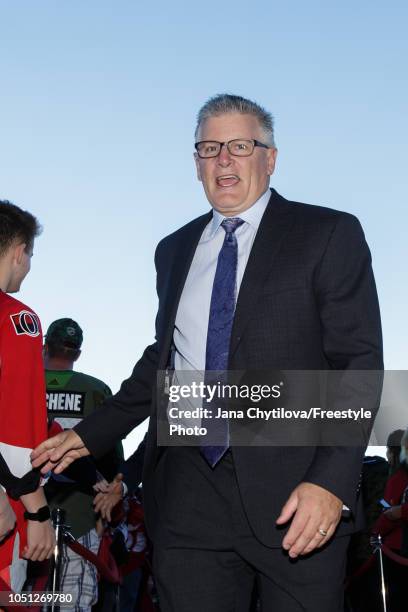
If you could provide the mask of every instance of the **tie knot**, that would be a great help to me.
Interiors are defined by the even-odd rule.
[[[223,220],[221,224],[223,228],[227,234],[231,234],[234,233],[237,228],[245,222],[242,219],[238,218],[227,218]]]

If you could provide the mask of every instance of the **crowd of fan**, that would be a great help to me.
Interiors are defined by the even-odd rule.
[[[349,612],[382,612],[384,608],[381,590],[381,569],[378,555],[373,552],[378,544],[383,544],[387,551],[394,553],[392,559],[386,554],[382,554],[383,568],[385,578],[388,612],[403,612],[407,606],[408,552],[408,430],[395,430],[389,436],[387,442],[387,461],[381,457],[366,457],[363,464],[361,493],[363,498],[366,526],[364,531],[353,536],[349,550],[349,578],[347,591]]]
[[[45,486],[46,497],[51,509],[61,508],[64,512],[66,528],[80,544],[99,558],[95,561],[103,564],[111,575],[105,578],[91,561],[65,543],[62,546],[61,565],[59,575],[59,589],[72,595],[77,604],[75,608],[84,612],[91,609],[107,611],[114,610],[118,604],[121,612],[133,612],[136,608],[148,612],[151,608],[151,598],[140,591],[147,591],[142,582],[148,578],[142,575],[142,568],[147,562],[145,553],[147,546],[143,523],[143,511],[139,490],[142,477],[143,444],[128,462],[124,461],[122,445],[119,441],[115,448],[97,460],[87,457],[79,459],[61,475],[51,474]],[[81,353],[83,333],[77,322],[67,317],[53,322],[45,335],[43,356],[45,365],[49,435],[55,435],[59,429],[71,428],[80,420],[99,408],[105,398],[112,394],[109,387],[99,379],[74,370],[74,365]],[[50,562],[44,562],[40,568],[37,564],[30,564],[26,589],[44,590],[44,577],[50,578]],[[73,411],[72,406],[81,409]]]
[[[76,604],[71,608],[83,612],[93,609],[105,611],[119,609],[124,612],[138,610],[153,611],[152,597],[148,587],[149,571],[142,572],[142,567],[148,568],[147,545],[143,522],[143,510],[140,491],[144,445],[144,441],[130,459],[125,463],[121,443],[97,461],[88,457],[77,460],[62,476],[51,474],[43,487],[50,510],[61,509],[64,513],[64,530],[70,533],[78,543],[96,556],[96,565],[64,542],[61,546],[58,589],[71,595]],[[106,397],[111,394],[109,387],[98,379],[73,369],[76,361],[80,357],[83,333],[77,322],[68,318],[53,321],[45,336],[43,354],[45,370],[49,436],[72,426],[98,408]],[[53,568],[50,560],[28,562],[27,579],[21,588],[28,592],[50,590]],[[14,521],[1,488],[0,511],[12,526]],[[99,571],[99,562],[112,574],[106,578]]]

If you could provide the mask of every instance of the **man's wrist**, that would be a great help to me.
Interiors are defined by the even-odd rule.
[[[50,519],[51,515],[50,510],[47,504],[38,509],[37,512],[31,512],[25,511],[24,514],[24,518],[31,521],[44,522]]]

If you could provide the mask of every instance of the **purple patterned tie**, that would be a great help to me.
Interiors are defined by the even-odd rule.
[[[236,301],[236,278],[238,255],[238,246],[235,231],[244,221],[238,218],[227,218],[221,224],[226,233],[218,258],[211,298],[206,349],[206,369],[205,380],[206,384],[215,384],[219,381],[224,383],[222,374],[228,369],[229,348]],[[206,427],[208,444],[199,448],[201,452],[209,464],[214,467],[229,448],[229,428],[227,419],[211,419],[203,419],[202,426]],[[211,408],[215,417],[216,405],[210,406],[206,403],[205,407]],[[216,375],[211,382],[211,371],[215,371]]]

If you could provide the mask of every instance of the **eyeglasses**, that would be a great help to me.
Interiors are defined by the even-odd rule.
[[[199,157],[202,158],[206,158],[217,157],[220,153],[223,146],[226,145],[229,152],[232,156],[246,157],[252,155],[255,146],[266,148],[271,148],[267,145],[254,139],[234,139],[227,142],[209,141],[202,141],[195,143],[195,148]]]

